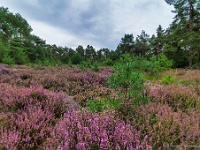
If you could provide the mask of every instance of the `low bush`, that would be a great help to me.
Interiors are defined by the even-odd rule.
[[[139,150],[140,149],[151,150],[152,148],[148,144],[150,139],[146,136],[141,138],[141,133],[129,125],[124,122],[114,118],[113,114],[108,114],[100,115],[85,111],[81,112],[80,111],[76,112],[68,112],[64,117],[64,119],[57,123],[54,129],[51,133],[51,136],[44,145],[45,149],[77,149],[77,150],[96,149],[135,149]]]
[[[177,109],[181,109],[182,111],[186,111],[190,108],[195,108],[199,109],[199,105],[200,103],[196,94],[195,94],[189,89],[181,85],[170,85],[162,86],[156,85],[158,86],[149,86],[148,89],[148,94],[152,101],[159,102],[163,104],[167,104],[171,107],[176,111]]]
[[[173,146],[176,146],[177,149],[186,149],[195,148],[195,146],[199,144],[200,140],[199,138],[200,134],[200,128],[199,126],[200,116],[198,111],[194,109],[190,109],[187,113],[185,113],[178,109],[175,113],[173,110],[170,106],[166,104],[156,103],[152,103],[148,105],[142,105],[136,109],[132,115],[132,125],[134,126],[141,131],[142,134],[147,135],[152,138],[151,143],[153,149],[159,149],[159,148],[164,150],[173,149]],[[187,146],[189,147],[184,147]]]

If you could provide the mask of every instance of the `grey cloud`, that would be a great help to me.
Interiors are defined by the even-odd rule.
[[[140,34],[141,30],[147,29],[147,33],[150,32],[152,33],[159,24],[157,24],[159,19],[163,21],[162,15],[171,12],[162,12],[164,1],[156,0],[128,0],[124,1],[110,0],[33,0],[29,1],[25,0],[5,0],[7,1],[0,0],[5,4],[14,8],[20,13],[27,18],[38,21],[43,22],[61,30],[65,31],[74,37],[80,38],[81,40],[90,41],[95,44],[99,46],[106,47],[110,48],[115,49],[121,38],[125,33],[129,33]]]

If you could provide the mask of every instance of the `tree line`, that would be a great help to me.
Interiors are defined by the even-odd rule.
[[[146,59],[150,59],[153,57],[159,58],[161,54],[166,56],[169,59],[173,61],[173,67],[200,67],[200,2],[197,0],[165,0],[169,5],[173,5],[175,16],[173,21],[167,29],[164,29],[160,24],[158,27],[155,34],[151,36],[144,31],[142,31],[140,35],[135,36],[132,34],[126,34],[122,37],[120,42],[115,50],[111,50],[107,48],[103,48],[96,50],[93,46],[89,45],[85,48],[80,45],[75,49],[68,47],[62,47],[60,46],[47,44],[46,41],[37,36],[32,34],[32,28],[24,18],[19,14],[14,14],[7,9],[9,8],[0,7],[0,63],[11,64],[23,64],[32,63],[45,65],[68,64],[80,64],[84,62],[100,62],[106,65],[113,65],[117,61],[125,54],[135,57],[141,57]]]

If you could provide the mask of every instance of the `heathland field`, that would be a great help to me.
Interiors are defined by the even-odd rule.
[[[155,74],[141,73],[137,71],[129,71],[128,75],[124,69],[122,74],[119,68],[100,67],[97,72],[87,68],[79,68],[76,66],[62,66],[52,67],[16,65],[17,66],[0,65],[0,144],[0,149],[18,150],[25,149],[44,149],[48,150],[75,149],[79,150],[90,149],[106,149],[110,150],[115,149],[139,150],[162,149],[200,149],[200,70],[188,70],[182,69],[170,70]]]

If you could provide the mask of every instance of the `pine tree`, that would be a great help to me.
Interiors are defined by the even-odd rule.
[[[185,47],[185,51],[186,49],[188,51],[189,59],[189,65],[190,69],[192,67],[195,56],[195,55],[199,55],[198,47],[200,40],[199,36],[200,28],[199,26],[200,22],[199,23],[200,15],[200,4],[199,0],[165,0],[167,3],[174,6],[175,10],[171,11],[174,12],[176,14],[173,22],[171,28],[174,28],[175,32],[179,34],[180,38],[179,42],[179,46]],[[175,27],[176,25],[176,29]]]

